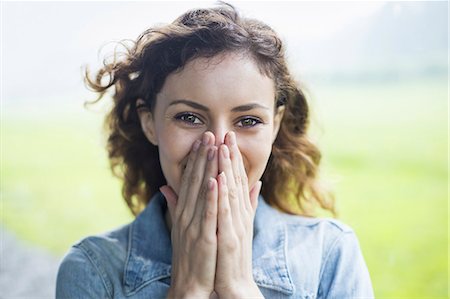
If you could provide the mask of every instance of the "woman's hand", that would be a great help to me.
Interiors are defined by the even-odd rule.
[[[160,189],[167,201],[172,223],[171,237],[172,241],[172,277],[171,286],[168,293],[168,298],[208,298],[214,289],[214,281],[216,269],[217,249],[217,239],[216,232],[217,228],[218,190],[216,178],[218,171],[218,158],[214,135],[207,131],[203,136],[202,142],[196,141],[193,146],[184,172],[178,197],[170,187],[164,186]]]
[[[253,221],[257,205],[257,200],[261,187],[261,182],[257,182],[250,192],[249,190],[248,181],[241,154],[237,145],[234,132],[229,132],[226,136],[225,144],[221,145],[218,152],[220,174],[218,178],[218,194],[217,261],[215,280],[215,290],[220,298],[263,298],[263,297],[253,279],[252,266]]]

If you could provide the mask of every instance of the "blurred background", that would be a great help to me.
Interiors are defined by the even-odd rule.
[[[312,135],[324,152],[323,173],[334,184],[340,219],[355,228],[370,271],[377,298],[447,298],[448,290],[448,2],[247,2],[231,1],[244,15],[261,19],[276,29],[286,42],[288,57],[292,70],[308,92],[313,110]],[[150,26],[170,22],[189,8],[212,6],[213,2],[1,2],[1,212],[0,298],[52,298],[58,263],[70,246],[82,237],[112,229],[133,220],[121,197],[120,182],[110,174],[101,127],[107,103],[95,106],[88,110],[83,108],[84,101],[96,99],[82,84],[83,67],[87,65],[96,71],[104,57],[114,50],[114,41],[133,39]]]

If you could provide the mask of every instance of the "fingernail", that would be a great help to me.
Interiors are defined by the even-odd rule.
[[[192,151],[193,150],[195,153],[199,148],[201,143],[200,140],[196,140],[193,145]]]
[[[213,178],[209,178],[208,185],[209,190],[213,190],[214,186],[214,180]]]
[[[226,185],[226,176],[224,172],[223,171],[218,175],[220,176],[220,180],[222,184]]]
[[[210,138],[208,134],[204,133],[203,136],[202,141],[203,145],[207,145],[209,141],[209,137]]]
[[[214,158],[216,150],[217,149],[213,147],[209,149],[207,158],[209,159],[207,160],[212,160]]]
[[[229,157],[229,151],[227,146],[226,145],[222,145],[224,146],[221,146],[221,151],[223,158],[228,159]]]

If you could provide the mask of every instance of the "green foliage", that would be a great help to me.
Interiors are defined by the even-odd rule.
[[[81,114],[75,112],[51,113],[17,112],[13,109],[12,113],[5,114],[2,131],[3,156],[2,161],[2,190],[4,211],[1,217],[6,226],[33,243],[44,247],[58,254],[62,254],[77,240],[89,234],[99,233],[130,221],[132,217],[121,197],[120,182],[111,175],[101,133],[101,115],[88,112]]]
[[[314,115],[313,134],[324,154],[324,176],[334,182],[340,219],[353,227],[356,231],[371,274],[377,298],[443,298],[447,296],[448,235],[447,176],[447,81],[413,81],[385,84],[347,85],[310,85]],[[101,114],[64,109],[57,113],[28,113],[16,108],[3,110],[2,131],[2,222],[26,240],[60,254],[64,253],[78,238],[108,230],[131,221],[132,217],[120,195],[120,182],[111,176],[101,136]]]
[[[325,171],[328,177],[335,180],[335,187],[340,218],[354,228],[358,235],[372,278],[377,298],[447,298],[448,281],[447,276],[448,197],[447,146],[447,81],[418,81],[393,84],[348,86],[318,86],[314,89],[318,113],[322,122],[322,131],[316,129],[316,135],[321,133],[321,141],[325,159]]]

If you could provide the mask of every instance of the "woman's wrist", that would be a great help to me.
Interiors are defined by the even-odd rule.
[[[244,284],[237,286],[231,287],[225,290],[221,290],[221,291],[216,290],[217,294],[220,299],[226,299],[243,298],[260,299],[264,299],[264,296],[263,296],[255,282],[251,282],[253,283]]]
[[[201,288],[190,286],[192,287],[183,287],[171,286],[169,289],[167,296],[167,299],[190,299],[194,298],[205,299],[209,299],[210,295],[211,292],[200,289]]]

